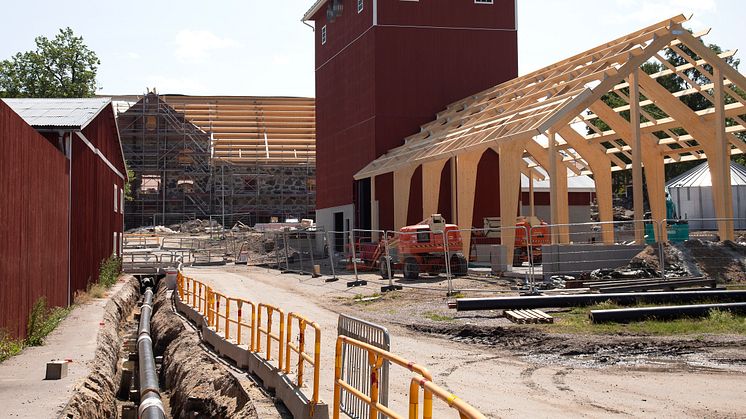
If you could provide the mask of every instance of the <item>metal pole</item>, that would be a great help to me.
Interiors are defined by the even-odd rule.
[[[332,274],[332,278],[336,279],[336,276],[333,257],[334,249],[329,247],[330,240],[328,239],[328,235],[331,234],[336,234],[336,232],[327,232],[324,236],[324,237],[326,241],[326,246],[329,257]]]
[[[443,237],[444,251],[445,265],[446,271],[448,288],[447,295],[448,296],[454,295],[453,294],[452,275],[451,274],[450,258],[449,245],[446,230],[440,232]]]
[[[354,238],[354,230],[350,230],[350,243],[352,259],[354,269],[355,279],[356,283],[359,280],[356,259],[355,245]]]
[[[391,261],[389,245],[387,232],[383,231],[384,244],[386,257],[387,270],[389,278],[389,287],[394,287],[393,280],[393,272],[391,268]]]
[[[285,256],[286,264],[286,271],[290,271],[289,264],[289,254],[287,236],[287,231],[283,231],[283,243]]]
[[[313,242],[311,239],[310,233],[306,231],[306,235],[309,246],[309,250],[311,262],[311,274],[313,277],[315,273],[314,271],[315,267],[314,250]]]

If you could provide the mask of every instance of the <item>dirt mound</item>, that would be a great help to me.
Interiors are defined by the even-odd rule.
[[[117,368],[119,357],[119,350],[122,344],[122,337],[119,333],[119,329],[133,309],[139,297],[139,282],[133,277],[129,276],[127,281],[121,289],[111,299],[106,305],[103,322],[104,326],[99,332],[95,356],[89,376],[80,384],[76,388],[70,401],[59,417],[74,418],[118,418],[117,405],[115,395],[118,387],[119,379]]]
[[[693,259],[702,272],[708,277],[715,278],[720,282],[727,283],[742,282],[746,282],[746,245],[735,243],[731,241],[717,242],[694,240],[687,240],[682,246]]]
[[[513,348],[520,347],[524,345],[533,345],[545,341],[549,337],[544,333],[529,329],[509,328],[494,326],[486,326],[450,324],[436,324],[407,324],[406,327],[411,330],[423,333],[447,336],[451,340],[464,343],[479,344],[509,348]]]
[[[167,296],[165,287],[161,286],[157,293],[152,322],[155,344],[155,353],[163,356],[163,367],[161,371],[161,382],[170,394],[171,415],[175,418],[184,417],[256,418],[258,415],[249,395],[245,391],[237,379],[221,365],[200,349],[200,342],[196,333],[185,327],[181,320],[172,310],[170,301]]]
[[[665,243],[663,249],[666,276],[671,277],[697,276],[700,274],[698,270],[688,259],[684,252],[675,246]],[[648,245],[639,253],[630,260],[628,267],[632,269],[646,269],[660,272],[660,254],[658,245]]]

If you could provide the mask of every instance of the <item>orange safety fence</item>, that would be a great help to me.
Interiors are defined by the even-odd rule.
[[[312,404],[315,405],[319,402],[319,372],[321,344],[321,330],[319,325],[296,313],[290,312],[287,317],[285,360],[285,366],[284,370],[287,375],[291,372],[291,355],[294,351],[298,355],[298,359],[296,369],[297,385],[300,389],[303,385],[304,365],[305,361],[313,367],[313,381]],[[305,349],[305,334],[307,325],[314,329],[314,351],[312,357]],[[293,339],[292,326],[295,319],[298,323],[298,345],[293,344]]]
[[[257,317],[256,346],[254,352],[259,353],[262,351],[262,335],[266,336],[266,355],[265,360],[269,361],[272,359],[271,355],[272,341],[276,341],[279,345],[278,352],[278,367],[282,368],[285,343],[284,325],[285,321],[285,315],[282,310],[274,306],[268,304],[260,303],[257,307]],[[272,334],[273,318],[273,313],[278,313],[279,317],[279,334]],[[262,325],[262,315],[263,311],[267,313],[267,320],[265,328]]]
[[[377,418],[380,413],[390,418],[401,418],[405,417],[379,402],[379,378],[381,369],[386,361],[408,369],[416,374],[412,379],[410,387],[410,394],[409,419],[418,419],[419,403],[419,388],[423,387],[423,419],[432,419],[432,403],[433,395],[447,403],[451,407],[457,410],[462,418],[481,419],[485,417],[472,407],[456,397],[432,383],[432,377],[426,368],[389,352],[369,344],[344,336],[338,336],[336,345],[335,360],[334,398],[332,407],[334,419],[339,419],[341,411],[341,395],[343,389],[364,403],[369,407],[369,418]],[[349,345],[357,347],[367,352],[367,357],[370,369],[370,396],[363,393],[342,379],[343,345]]]

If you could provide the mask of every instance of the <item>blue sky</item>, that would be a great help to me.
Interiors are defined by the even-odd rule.
[[[6,58],[17,52],[32,49],[34,37],[41,34],[53,36],[60,27],[71,26],[99,56],[102,63],[97,76],[101,94],[139,94],[155,86],[160,93],[314,96],[313,32],[299,20],[314,0],[274,0],[152,1],[132,0],[124,2],[68,0],[5,1],[2,14],[19,18],[6,18],[0,28],[0,58]],[[693,29],[714,28],[706,40],[728,49],[746,49],[746,6],[739,0],[518,0],[519,58],[520,74],[526,73],[678,13],[694,13],[695,17],[689,25]],[[746,70],[746,59],[741,70]]]

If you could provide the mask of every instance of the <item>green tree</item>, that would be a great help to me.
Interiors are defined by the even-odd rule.
[[[96,54],[83,43],[83,38],[75,35],[70,27],[63,29],[51,40],[44,36],[35,38],[36,50],[18,53],[8,60],[0,61],[0,97],[52,97],[57,98],[90,97],[96,93],[96,73],[100,62]]]

